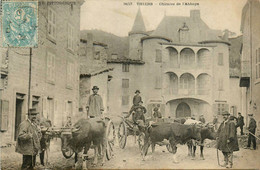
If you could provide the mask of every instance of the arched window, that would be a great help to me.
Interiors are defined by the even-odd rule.
[[[194,65],[195,61],[195,54],[193,50],[189,48],[184,48],[180,53],[180,62],[181,66],[184,66],[189,67],[193,65]]]

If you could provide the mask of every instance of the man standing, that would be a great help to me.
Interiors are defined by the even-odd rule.
[[[233,162],[233,153],[234,151],[238,151],[239,149],[237,137],[236,127],[234,121],[232,121],[229,119],[230,113],[226,111],[222,114],[223,116],[223,120],[225,120],[221,123],[219,128],[217,132],[217,149],[221,150],[224,156],[224,160],[225,162],[224,166],[226,166],[226,168],[232,168]]]
[[[241,136],[244,135],[243,130],[244,122],[244,118],[241,114],[239,111],[237,121],[237,125],[235,126],[240,127]]]
[[[40,144],[41,134],[37,127],[36,122],[37,124],[36,120],[38,112],[36,112],[36,109],[30,109],[28,115],[28,119],[25,120],[19,125],[18,134],[16,146],[16,150],[15,151],[23,155],[23,160],[21,169],[33,169],[34,165],[35,167],[36,156],[38,152],[39,150],[40,152]]]
[[[93,92],[93,94],[89,96],[89,97],[86,108],[87,110],[87,114],[90,118],[101,117],[102,117],[102,112],[104,111],[103,102],[102,98],[98,93],[99,88],[97,86],[93,86],[92,90]]]
[[[253,114],[248,114],[249,118],[250,118],[249,125],[248,129],[249,131],[248,143],[246,149],[250,149],[251,144],[251,140],[253,144],[253,149],[256,150],[256,140],[254,135],[255,135],[256,126],[256,122],[254,118],[253,119]]]

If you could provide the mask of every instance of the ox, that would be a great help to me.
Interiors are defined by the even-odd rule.
[[[144,146],[142,152],[143,160],[147,152],[150,145],[152,146],[152,151],[153,153],[155,149],[155,145],[157,144],[161,145],[161,144],[165,139],[169,141],[170,147],[172,151],[173,155],[173,160],[175,163],[179,163],[176,159],[176,155],[177,149],[176,145],[179,144],[184,144],[191,139],[200,140],[201,138],[200,134],[201,136],[200,130],[201,128],[196,125],[185,125],[178,123],[175,122],[171,123],[159,123],[153,124],[149,127],[147,129],[145,132]]]
[[[105,124],[101,119],[97,118],[93,118],[89,119],[81,119],[73,125],[72,130],[72,134],[70,135],[63,135],[61,136],[62,144],[62,149],[67,150],[65,149],[71,148],[75,153],[75,166],[82,166],[82,161],[77,160],[79,159],[78,154],[82,152],[83,150],[83,155],[87,156],[86,155],[91,145],[93,144],[94,148],[94,159],[93,163],[95,166],[98,162],[98,152],[102,155],[102,166],[106,158],[105,157],[106,146],[105,143],[105,133],[106,129]],[[87,168],[85,163],[84,163],[82,168]],[[84,156],[83,161],[84,162],[86,157],[85,158]],[[102,153],[100,153],[100,152],[102,148]]]
[[[201,131],[201,140],[198,145],[200,145],[200,157],[204,160],[203,148],[204,148],[203,144],[205,139],[215,140],[216,138],[217,133],[215,132],[214,127],[215,126],[211,126],[207,124],[207,125],[202,128]],[[192,140],[188,141],[190,142],[187,142],[189,152],[189,156],[190,154],[193,158],[195,157],[196,149],[196,141]]]

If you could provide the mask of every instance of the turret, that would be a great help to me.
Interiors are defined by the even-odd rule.
[[[133,26],[132,29],[129,33],[129,58],[135,60],[141,60],[142,47],[141,46],[141,38],[142,38],[148,35],[146,32],[146,31],[142,15],[139,7]]]

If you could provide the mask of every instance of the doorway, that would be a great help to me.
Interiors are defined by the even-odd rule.
[[[184,102],[180,103],[177,107],[176,112],[176,118],[185,117],[191,117],[191,110],[188,104]]]
[[[15,117],[15,133],[14,138],[15,142],[18,136],[18,129],[20,124],[22,120],[22,116],[23,108],[24,99],[20,97],[17,96],[16,100],[16,104]]]

